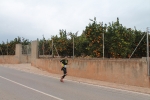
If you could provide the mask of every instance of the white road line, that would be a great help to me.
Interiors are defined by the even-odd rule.
[[[62,99],[57,97],[43,92],[30,87],[24,85],[17,82],[11,80],[1,76],[0,77],[1,78],[11,82],[21,86],[29,89],[37,92],[45,95],[56,99],[59,100],[64,100]]]

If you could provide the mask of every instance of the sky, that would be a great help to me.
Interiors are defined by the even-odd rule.
[[[19,37],[31,40],[42,39],[44,35],[45,39],[51,39],[52,36],[59,35],[59,30],[62,29],[67,31],[68,32],[76,33],[78,30],[78,35],[80,36],[85,28],[91,21],[88,19],[94,19],[95,16],[97,22],[102,22],[105,24],[111,23],[116,21],[118,17],[121,24],[126,27],[134,29],[135,26],[137,30],[146,31],[146,27],[150,27],[150,0],[0,0],[0,42],[1,44],[3,40],[5,43],[8,39],[8,42],[13,40],[17,37],[20,36]]]

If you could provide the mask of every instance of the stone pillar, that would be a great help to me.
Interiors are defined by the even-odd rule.
[[[16,44],[15,53],[15,55],[19,62],[17,63],[21,63],[21,59],[22,51],[22,44]]]
[[[31,46],[31,62],[36,60],[38,57],[38,41],[32,41]]]

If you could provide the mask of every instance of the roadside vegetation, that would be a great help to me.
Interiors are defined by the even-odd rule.
[[[146,36],[143,36],[147,34],[148,33],[135,29],[137,28],[132,29],[124,26],[119,22],[119,18],[114,22],[107,24],[109,25],[102,23],[104,22],[97,22],[95,17],[94,19],[90,19],[90,22],[85,28],[80,36],[79,37],[77,33],[67,32],[66,30],[62,29],[59,30],[59,35],[52,36],[51,39],[47,40],[43,37],[43,39],[38,40],[39,42],[39,54],[42,55],[51,55],[52,53],[52,43],[53,45],[54,51],[54,55],[65,56],[72,56],[73,54],[73,40],[74,42],[74,55],[77,57],[85,57],[89,56],[95,58],[99,58],[103,57],[103,43],[104,45],[104,57],[107,58],[129,58],[136,47],[137,48],[133,55],[132,58],[138,58],[145,57],[146,55]],[[0,55],[14,55],[15,53],[15,45],[19,43],[23,45],[28,45],[32,43],[27,39],[18,37],[13,40],[9,42],[5,43],[3,41],[0,45]],[[137,46],[141,39],[142,39],[141,43]],[[103,37],[104,35],[104,39],[103,41]]]

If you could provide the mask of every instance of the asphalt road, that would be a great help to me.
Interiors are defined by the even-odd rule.
[[[0,67],[0,100],[150,100],[150,95],[148,94],[139,93],[130,91],[116,89],[102,86],[96,86],[84,83],[75,82],[73,81],[65,80],[64,83],[60,82],[58,78],[56,78],[45,76],[40,75],[26,72],[17,70],[14,69],[1,66]]]

